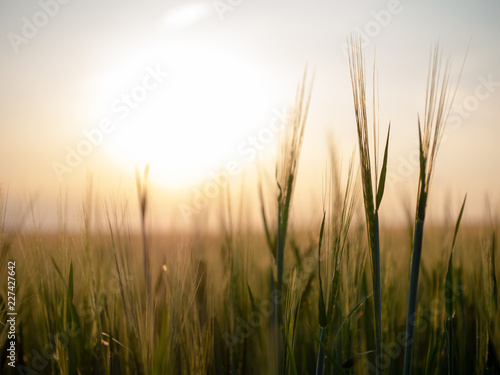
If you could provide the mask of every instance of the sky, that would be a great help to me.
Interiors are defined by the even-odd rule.
[[[294,207],[304,221],[320,221],[329,147],[332,142],[345,170],[356,146],[356,132],[348,63],[345,48],[347,38],[355,32],[361,37],[370,87],[374,60],[378,79],[379,120],[382,134],[391,125],[387,196],[381,208],[381,220],[398,223],[404,206],[413,207],[416,194],[417,116],[424,114],[425,90],[431,48],[437,41],[452,64],[451,76],[454,83],[462,72],[435,172],[430,204],[437,219],[448,212],[457,213],[464,195],[468,194],[467,218],[477,220],[485,216],[487,199],[495,212],[499,212],[500,109],[500,2],[491,0],[482,2],[409,0],[392,1],[266,1],[256,0],[186,1],[7,0],[0,2],[0,185],[7,196],[7,224],[26,228],[34,220],[45,230],[57,228],[59,202],[65,202],[67,226],[78,229],[86,189],[91,179],[98,206],[107,207],[123,199],[129,203],[131,216],[137,218],[135,171],[149,163],[153,221],[160,227],[191,225],[206,217],[208,208],[219,204],[227,177],[233,195],[251,196],[258,182],[257,161],[271,178],[274,174],[273,158],[280,137],[279,122],[286,114],[305,69],[314,82],[299,171]],[[244,200],[251,211],[256,206],[251,199]]]

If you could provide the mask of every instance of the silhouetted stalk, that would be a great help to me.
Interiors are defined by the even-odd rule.
[[[418,125],[420,165],[414,236],[409,285],[406,327],[406,342],[404,364],[404,375],[411,375],[412,367],[414,343],[414,334],[417,304],[418,283],[422,249],[424,227],[427,201],[429,193],[437,155],[448,116],[453,102],[454,94],[450,97],[449,89],[450,85],[449,80],[450,64],[448,60],[443,70],[439,45],[436,45],[431,56],[427,83],[424,122],[422,130],[419,118]]]
[[[284,254],[287,235],[288,223],[294,187],[297,176],[298,165],[308,111],[311,93],[311,88],[306,95],[305,89],[307,78],[306,70],[303,76],[302,81],[297,90],[293,115],[285,125],[285,130],[284,139],[282,144],[281,157],[277,166],[277,183],[279,192],[278,199],[278,216],[276,246],[276,273],[277,277],[276,288],[274,295],[275,310],[276,352],[276,368],[277,374],[284,373],[286,368],[285,363],[287,356],[286,349],[287,351],[284,323],[282,303],[284,297],[283,289]],[[288,355],[292,356],[293,352]]]
[[[359,37],[353,37],[349,42],[349,61],[357,128],[364,202],[367,235],[372,263],[372,277],[374,301],[376,355],[376,373],[380,374],[379,362],[382,358],[382,325],[381,302],[380,259],[379,230],[379,221],[378,214],[384,191],[387,167],[388,146],[390,131],[390,124],[388,131],[382,166],[379,177],[377,158],[378,128],[376,109],[376,89],[375,70],[374,68],[373,107],[373,125],[374,165],[374,176],[375,186],[372,182],[372,169],[370,155],[367,112],[364,71],[364,62]]]
[[[136,169],[136,179],[139,202],[140,207],[141,225],[142,242],[143,250],[143,255],[144,275],[147,297],[147,301],[150,305],[152,301],[152,289],[151,285],[150,264],[150,257],[147,237],[146,232],[146,219],[147,205],[148,183],[149,165],[147,165],[144,172],[141,182],[141,178],[138,169]]]

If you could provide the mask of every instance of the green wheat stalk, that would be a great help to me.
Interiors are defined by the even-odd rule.
[[[143,251],[143,256],[144,276],[147,296],[147,300],[149,304],[152,302],[152,293],[150,267],[150,256],[148,242],[146,232],[146,215],[148,199],[148,187],[149,163],[145,168],[142,178],[142,180],[138,168],[136,168],[136,179],[141,221],[141,228]]]
[[[379,231],[379,210],[384,191],[386,177],[390,124],[388,131],[381,172],[378,174],[377,151],[378,137],[375,100],[375,72],[374,76],[374,87],[373,104],[374,108],[373,123],[374,166],[374,176],[376,184],[373,191],[372,172],[369,143],[367,111],[364,70],[364,62],[359,37],[351,37],[349,41],[349,63],[358,137],[361,171],[364,203],[367,234],[372,262],[372,269],[375,315],[376,359],[382,358],[382,324],[381,301],[380,260]],[[381,372],[377,364],[377,374]]]
[[[279,192],[278,197],[278,222],[276,242],[276,272],[277,278],[275,286],[278,295],[283,297],[283,287],[284,253],[286,243],[289,218],[293,193],[297,175],[299,159],[303,140],[305,125],[307,117],[311,94],[312,83],[306,93],[307,69],[303,75],[302,80],[297,89],[294,108],[294,115],[286,126],[281,152],[281,156],[276,168],[276,180]],[[285,367],[282,361],[287,357],[286,353],[287,347],[283,345],[288,342],[285,335],[282,305],[282,298],[278,298],[276,302],[276,312],[275,316],[277,369],[277,374],[283,373]]]
[[[461,208],[455,227],[453,240],[449,259],[447,269],[445,284],[446,317],[446,342],[448,365],[448,374],[454,374],[453,347],[453,319],[455,315],[455,311],[456,307],[454,291],[455,278],[453,266],[453,255],[455,246],[466,201],[467,196],[465,195]]]
[[[426,211],[427,201],[438,152],[448,116],[450,112],[456,91],[450,94],[450,72],[451,66],[449,59],[443,67],[441,51],[437,43],[431,54],[427,82],[424,123],[422,128],[419,117],[418,122],[420,165],[416,212],[414,236],[411,266],[406,325],[406,343],[404,363],[404,375],[411,375],[412,367],[414,340],[414,323],[416,315],[417,301],[417,290],[422,249],[423,233]]]

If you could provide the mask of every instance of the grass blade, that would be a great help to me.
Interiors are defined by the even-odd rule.
[[[326,352],[325,359],[326,359],[331,363],[334,369],[336,374],[343,375],[345,375],[345,372],[341,365],[337,362],[334,355],[330,352],[326,346],[321,340],[319,336],[313,331],[312,333],[313,333],[315,339],[318,343],[325,354]],[[311,330],[313,329],[310,326]]]
[[[356,313],[373,293],[373,292],[366,296],[352,308],[346,317],[342,322],[336,333],[334,340],[335,342],[341,332],[344,325],[345,325],[352,315]]]
[[[319,328],[319,335],[321,343],[326,344],[326,327],[328,323],[327,320],[327,314],[324,299],[323,289],[321,275],[321,247],[323,239],[326,213],[324,211],[321,225],[318,248],[318,268],[319,288],[318,311],[319,316],[318,318],[320,327]],[[321,346],[318,349],[318,354],[316,370],[316,375],[323,375],[324,373],[325,352],[323,350]]]
[[[455,313],[455,307],[454,286],[453,258],[453,254],[456,241],[458,234],[467,196],[465,196],[461,208],[455,227],[454,234],[447,270],[445,286],[445,291],[446,311],[448,319],[452,319]]]
[[[467,197],[465,195],[461,208],[455,227],[451,250],[448,265],[445,282],[445,306],[447,319],[445,325],[447,357],[448,361],[448,374],[454,374],[453,341],[453,319],[455,315],[456,304],[455,289],[455,280],[453,266],[453,254],[456,241]]]
[[[390,131],[390,124],[389,124],[386,143],[383,160],[379,183],[377,191],[376,204],[376,210],[378,210],[380,206],[381,202],[384,192],[385,184],[387,169],[388,154],[388,150]]]
[[[404,368],[404,375],[411,375],[412,371],[414,340],[414,324],[416,316],[418,281],[422,251],[423,233],[426,211],[426,205],[439,147],[449,112],[453,103],[454,94],[450,96],[449,89],[449,81],[450,63],[448,62],[442,67],[440,47],[436,45],[431,54],[429,68],[425,104],[425,112],[423,130],[418,118],[418,126],[420,163],[417,200],[413,250],[411,256],[410,284],[409,284],[405,340],[407,344],[405,349]]]
[[[325,216],[324,212],[323,216],[320,233],[318,251],[318,267],[319,289],[319,299],[318,303],[319,317],[319,323],[321,327],[326,328],[327,324],[328,324],[327,319],[327,315],[324,298],[321,275],[321,265],[320,261],[321,257],[321,245],[323,237],[324,232]]]

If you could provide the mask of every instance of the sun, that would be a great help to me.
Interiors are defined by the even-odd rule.
[[[109,93],[106,99],[120,124],[104,145],[105,150],[120,166],[129,170],[135,166],[151,165],[151,180],[170,188],[180,188],[199,183],[211,173],[215,172],[228,160],[235,157],[238,144],[248,134],[259,128],[266,110],[266,91],[259,70],[235,54],[201,45],[179,43],[144,51],[143,58],[139,58],[128,67],[107,77],[105,81]]]

